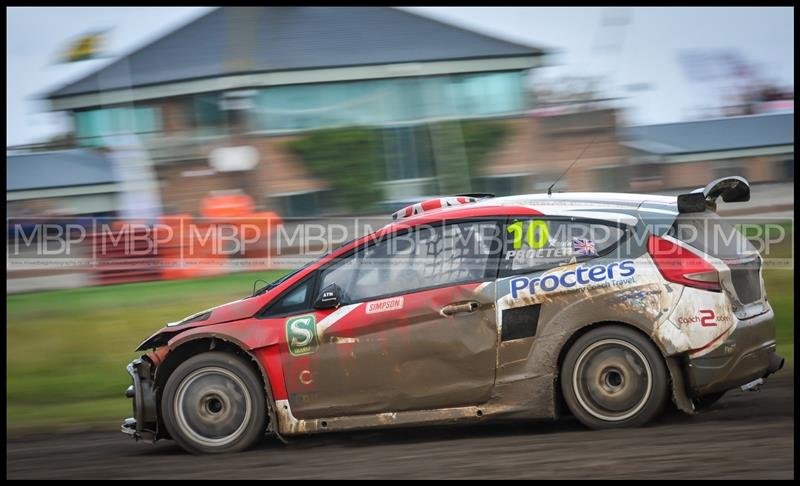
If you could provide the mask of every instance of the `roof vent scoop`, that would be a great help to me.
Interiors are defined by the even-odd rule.
[[[396,221],[434,210],[475,202],[483,198],[494,197],[494,194],[484,193],[471,193],[469,194],[464,194],[448,197],[435,198],[416,203],[399,210],[392,214],[392,219]]]

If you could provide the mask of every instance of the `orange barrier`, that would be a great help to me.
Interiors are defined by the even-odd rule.
[[[200,213],[203,217],[224,219],[245,216],[253,214],[255,206],[252,198],[245,194],[229,194],[227,195],[206,196],[201,202]]]
[[[98,262],[95,273],[99,284],[107,284],[165,279],[170,280],[203,277],[227,273],[229,258],[266,259],[269,255],[271,234],[283,220],[274,212],[255,212],[252,198],[244,194],[220,195],[203,198],[200,211],[202,218],[196,219],[188,214],[164,215],[155,226],[142,221],[113,221],[101,231],[91,235],[94,253]],[[256,259],[256,264],[250,269],[266,268]]]
[[[167,279],[194,278],[221,274],[227,272],[225,263],[231,258],[261,259],[266,260],[269,255],[271,234],[283,220],[274,212],[238,213],[229,208],[225,208],[221,211],[225,217],[214,211],[210,213],[215,215],[196,220],[187,215],[163,216],[160,221],[162,236],[157,236],[160,258],[162,262],[162,278]],[[226,247],[226,243],[231,244],[223,237],[235,235],[237,248]],[[257,260],[252,269],[265,268],[266,264],[260,264]],[[232,255],[226,254],[228,250],[237,252]]]

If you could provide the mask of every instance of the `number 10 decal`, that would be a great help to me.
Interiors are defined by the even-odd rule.
[[[534,220],[529,223],[526,236],[526,241],[528,246],[533,249],[538,249],[542,248],[548,244],[550,239],[549,234],[549,230],[546,222],[542,220]],[[522,248],[523,236],[523,221],[518,221],[508,226],[507,231],[513,234],[513,249],[518,250]]]

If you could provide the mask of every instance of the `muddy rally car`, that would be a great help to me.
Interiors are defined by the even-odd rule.
[[[762,258],[751,244],[715,211],[718,200],[733,203],[750,200],[747,180],[738,177],[716,180],[704,188],[675,197],[609,193],[557,193],[494,198],[483,194],[431,199],[396,212],[392,223],[369,235],[350,242],[240,300],[210,309],[163,327],[137,348],[148,352],[128,366],[134,417],[125,420],[122,431],[140,440],[172,439],[192,453],[218,453],[246,449],[267,434],[285,436],[362,428],[507,419],[517,420],[554,419],[569,412],[590,428],[642,426],[670,405],[692,415],[735,387],[755,388],[784,364],[776,353],[773,317],[761,277]]]

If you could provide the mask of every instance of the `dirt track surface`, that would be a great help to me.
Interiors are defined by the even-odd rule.
[[[604,431],[588,431],[570,418],[557,423],[489,424],[340,433],[293,438],[288,446],[269,438],[254,450],[233,455],[197,457],[186,454],[170,441],[147,445],[124,437],[114,425],[108,431],[11,439],[7,442],[7,478],[161,479],[166,478],[201,479],[205,478],[298,479],[369,478],[417,479],[422,478],[598,478],[755,479],[794,478],[794,454],[793,371],[784,369],[768,380],[760,392],[731,391],[708,412],[694,417],[671,412],[648,428]]]

